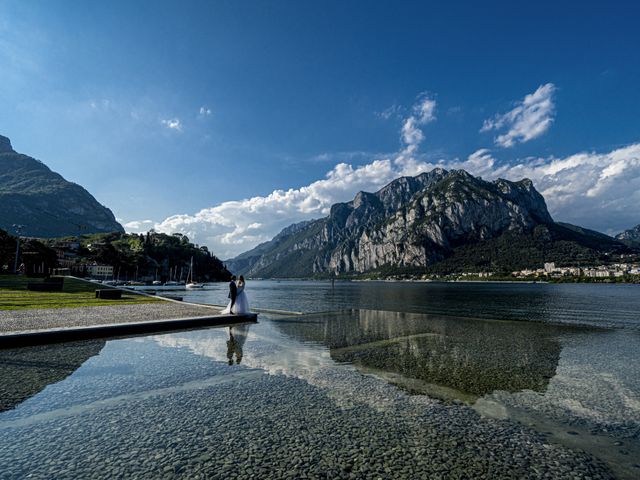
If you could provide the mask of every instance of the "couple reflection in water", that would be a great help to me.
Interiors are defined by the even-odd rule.
[[[243,356],[243,349],[249,330],[249,324],[243,324],[239,325],[235,325],[229,328],[229,340],[227,340],[227,355],[228,363],[230,366],[234,364],[234,355],[235,357],[235,363],[239,365],[241,363]]]

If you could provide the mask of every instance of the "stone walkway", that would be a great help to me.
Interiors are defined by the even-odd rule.
[[[174,319],[189,317],[210,317],[220,314],[220,308],[165,301],[131,305],[96,306],[71,308],[43,309],[32,309],[0,311],[0,335],[28,331],[63,328],[78,327]]]

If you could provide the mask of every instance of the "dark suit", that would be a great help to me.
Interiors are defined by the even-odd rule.
[[[233,314],[232,310],[234,305],[237,297],[237,286],[235,282],[231,281],[229,285],[229,293],[228,298],[232,299],[231,300],[231,301],[230,309]]]

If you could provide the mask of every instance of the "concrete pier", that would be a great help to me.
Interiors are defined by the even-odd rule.
[[[148,334],[187,329],[203,328],[213,326],[226,326],[240,323],[257,322],[257,314],[249,314],[245,315],[215,315],[134,322],[117,323],[97,325],[64,327],[15,332],[6,332],[0,335],[0,348],[4,349],[35,345],[111,337],[117,337]]]

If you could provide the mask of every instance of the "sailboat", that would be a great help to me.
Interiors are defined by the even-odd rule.
[[[164,286],[171,287],[177,287],[180,285],[179,282],[171,279],[174,278],[174,271],[173,267],[169,267],[169,281],[165,282]]]
[[[194,282],[193,277],[193,257],[191,257],[189,273],[188,272],[186,287],[188,289],[200,289],[204,288],[204,284],[200,283]]]

